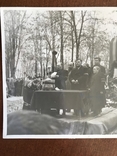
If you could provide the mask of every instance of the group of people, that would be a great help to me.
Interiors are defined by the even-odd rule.
[[[64,70],[60,64],[57,67],[57,71],[51,74],[51,78],[54,78],[55,80],[55,88],[56,90],[61,89],[66,90],[64,89],[77,90],[89,90],[90,100],[91,105],[91,109],[94,115],[95,115],[99,114],[102,110],[106,103],[105,93],[105,89],[104,85],[105,85],[106,76],[105,67],[104,67],[100,64],[101,60],[101,58],[97,57],[94,60],[95,62],[93,67],[90,67],[88,64],[82,65],[82,60],[80,59],[78,59],[74,62],[76,63],[70,62],[69,65],[68,70]]]
[[[24,77],[20,78],[15,78],[11,77],[6,79],[6,83],[7,97],[14,96],[22,96],[23,94],[23,87],[28,87],[28,88],[33,90],[40,89],[40,87],[39,89],[41,79],[40,76],[36,76],[38,77],[34,76],[34,77],[30,76],[25,73],[24,72]],[[39,85],[38,83],[39,81]]]
[[[7,96],[7,97],[14,96],[22,96],[22,89],[23,83],[23,79],[21,78],[14,79],[12,76],[11,78],[7,78],[6,81]]]
[[[55,90],[89,90],[91,109],[94,114],[95,115],[99,114],[106,103],[105,92],[105,86],[104,88],[105,82],[106,73],[105,71],[105,67],[104,67],[100,64],[101,60],[98,56],[94,60],[94,66],[92,67],[91,68],[88,64],[82,65],[82,60],[80,59],[78,59],[74,62],[70,62],[68,68],[68,70],[63,69],[61,64],[58,64],[55,72],[50,75],[51,80],[53,79],[55,83]],[[32,94],[32,90],[43,90],[43,81],[39,78],[40,79],[35,79],[33,80],[27,77],[25,77],[25,81],[22,80],[24,79],[18,79],[14,81],[13,79],[12,79],[8,81],[7,79],[7,85],[9,89],[9,94],[16,96],[21,96],[22,92],[22,87],[23,85],[25,89],[30,88],[28,89]]]

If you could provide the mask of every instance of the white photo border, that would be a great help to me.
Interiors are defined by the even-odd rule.
[[[6,90],[5,85],[6,81],[6,77],[5,70],[6,72],[5,63],[5,38],[4,21],[3,12],[6,10],[39,10],[39,9],[43,11],[48,11],[46,10],[53,11],[59,11],[68,10],[66,11],[72,10],[76,11],[81,10],[93,10],[100,11],[105,9],[106,10],[111,10],[109,11],[116,9],[117,11],[117,7],[1,7],[1,31],[2,49],[2,78],[3,86],[2,84],[3,90],[3,138],[6,139],[91,139],[108,138],[117,138],[117,135],[113,134],[109,135],[7,135],[7,107]]]

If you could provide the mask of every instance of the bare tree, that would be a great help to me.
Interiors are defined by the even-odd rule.
[[[76,47],[76,58],[77,60],[79,56],[79,52],[80,44],[81,36],[83,28],[84,20],[86,13],[86,11],[82,12],[84,11],[81,11],[81,19],[79,33],[77,30],[76,19],[75,12],[71,11],[71,15],[73,22],[74,33],[75,37]]]
[[[18,63],[21,51],[25,42],[25,36],[24,32],[26,21],[29,19],[26,16],[26,11],[17,11],[13,10],[15,11],[6,11],[5,14],[5,28],[6,44],[9,44],[5,46],[10,48],[6,48],[6,55],[8,55],[8,57],[9,61],[8,61],[10,64],[10,69],[11,77],[15,77],[15,72],[17,68]],[[15,13],[15,17],[14,15]]]

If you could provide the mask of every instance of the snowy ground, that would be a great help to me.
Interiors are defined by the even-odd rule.
[[[11,97],[7,98],[7,113],[13,112],[17,110],[21,110],[23,106],[23,97]]]

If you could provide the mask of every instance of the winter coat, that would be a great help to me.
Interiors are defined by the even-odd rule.
[[[104,74],[101,72],[96,73],[98,74],[93,74],[91,78],[90,85],[90,97],[92,109],[94,112],[97,112],[101,110],[101,108],[103,108],[105,106],[106,102],[105,95],[104,82],[102,81],[102,77],[104,80]]]
[[[87,74],[89,73],[87,73],[85,68],[82,66],[78,67],[80,68],[74,68],[71,72],[69,76],[69,78],[71,85],[71,89],[76,90],[85,90],[87,86],[86,84],[87,80]],[[78,84],[75,84],[71,81],[74,80],[78,80]]]

